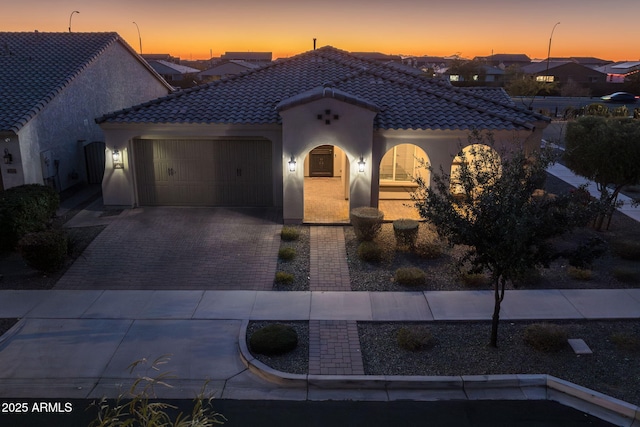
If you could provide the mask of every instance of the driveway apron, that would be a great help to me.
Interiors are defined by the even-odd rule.
[[[232,289],[255,290],[271,290],[276,268],[281,226],[276,213],[269,209],[180,208],[174,207],[146,207],[127,211],[110,224],[90,245],[56,285],[55,289],[116,289],[159,290],[166,289],[187,290],[227,290]]]

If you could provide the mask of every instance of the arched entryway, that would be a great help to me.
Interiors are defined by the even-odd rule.
[[[322,145],[314,148],[305,156],[304,167],[304,223],[349,223],[349,162],[344,152],[340,147],[333,145]]]
[[[484,170],[494,169],[501,170],[501,159],[499,153],[489,146],[482,144],[472,144],[463,148],[462,153],[454,158],[451,167],[451,173],[450,192],[453,194],[464,194],[464,189],[459,181],[460,168],[463,164],[472,165],[472,168],[478,168],[477,172],[481,172]],[[475,189],[481,189],[481,183],[477,183]]]
[[[399,144],[387,151],[380,162],[379,183],[379,209],[383,211],[386,219],[391,220],[402,218],[410,218],[419,219],[419,215],[412,202],[411,197],[417,186],[414,179],[419,176],[428,184],[430,180],[429,171],[423,166],[430,161],[425,151],[415,144]]]

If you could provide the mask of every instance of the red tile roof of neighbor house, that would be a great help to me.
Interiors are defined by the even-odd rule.
[[[0,131],[8,131],[17,132],[112,44],[119,41],[135,55],[135,53],[116,32],[94,33],[49,33],[37,32],[0,32]]]
[[[504,92],[471,90],[453,87],[446,81],[426,78],[380,62],[360,57],[330,46],[326,46],[241,74],[182,91],[168,96],[104,116],[98,122],[121,123],[208,123],[231,124],[281,124],[281,119],[275,107],[281,102],[317,88],[330,87],[348,95],[347,99],[357,99],[378,109],[374,124],[377,129],[471,129],[475,128],[499,130],[532,129],[535,122],[548,119],[536,113],[517,107],[504,96]]]

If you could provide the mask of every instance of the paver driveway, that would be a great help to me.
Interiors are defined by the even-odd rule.
[[[281,222],[278,211],[270,209],[190,208],[166,207],[146,207],[126,211],[113,221],[88,247],[56,285],[55,289],[207,289],[226,289],[271,290],[277,263],[277,254],[280,242]]]

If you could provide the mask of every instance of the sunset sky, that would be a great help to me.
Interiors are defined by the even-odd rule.
[[[231,1],[199,0],[17,0],[1,5],[2,31],[68,31],[70,14],[75,10],[71,22],[72,32],[117,31],[135,50],[139,50],[137,23],[141,33],[143,53],[166,53],[186,59],[204,59],[230,51],[271,51],[275,57],[287,57],[312,49],[314,37],[318,46],[330,45],[348,51],[375,51],[393,54],[429,55],[442,56],[457,54],[467,58],[494,53],[524,53],[533,59],[546,57],[551,32],[557,22],[552,40],[551,56],[591,56],[612,60],[640,60],[640,41],[638,37],[640,14],[640,0],[619,0],[612,2],[601,0],[419,0],[235,0]]]

